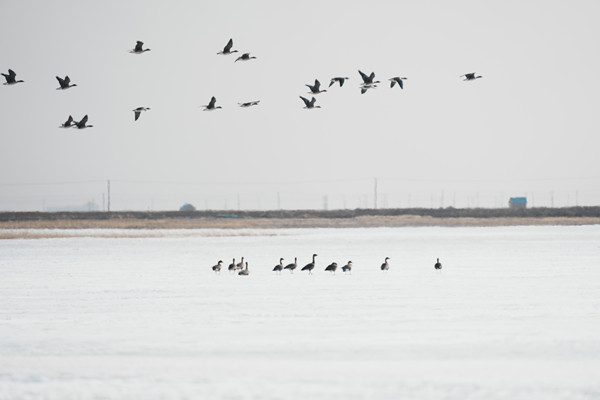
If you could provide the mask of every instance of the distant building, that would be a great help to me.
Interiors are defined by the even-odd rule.
[[[191,204],[187,203],[180,207],[179,211],[196,211],[196,208]]]
[[[527,198],[525,197],[511,197],[509,200],[509,208],[518,209],[523,209],[527,207]]]

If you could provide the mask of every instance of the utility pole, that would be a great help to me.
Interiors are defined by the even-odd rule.
[[[107,206],[107,212],[110,212],[111,195],[110,188],[110,180],[108,180],[107,183],[107,199],[108,197]]]
[[[377,209],[377,187],[378,181],[377,183],[377,178],[374,178],[374,209]]]

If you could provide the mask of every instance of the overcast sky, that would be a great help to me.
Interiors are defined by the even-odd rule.
[[[0,1],[0,71],[6,73],[11,67],[25,83],[0,87],[0,210],[39,210],[94,201],[101,206],[111,179],[111,209],[175,209],[187,201],[199,208],[311,208],[372,207],[376,177],[379,207],[414,206],[506,206],[509,197],[527,195],[531,204],[539,206],[600,205],[600,173],[598,161],[600,111],[600,1],[299,1],[171,1]],[[305,85],[319,79],[326,88],[334,75],[351,77],[342,88],[335,86],[316,96],[321,109],[305,110],[299,95],[311,98]],[[93,128],[82,130],[57,128],[71,114],[77,121],[87,114]],[[361,95],[359,69],[382,81],[378,88]],[[68,75],[79,86],[59,92],[56,77]],[[389,87],[388,77],[407,76],[404,90]],[[226,56],[216,55],[232,37],[237,54]],[[150,51],[138,56],[128,53],[140,39]],[[222,109],[212,112],[202,111],[213,95]],[[233,63],[243,51],[258,57],[254,61]],[[458,76],[472,71],[484,77],[468,83]],[[152,108],[134,122],[132,109],[141,106]],[[260,99],[258,107],[242,109],[236,103]]]

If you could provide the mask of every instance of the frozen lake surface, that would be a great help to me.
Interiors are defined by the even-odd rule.
[[[0,399],[225,399],[229,400],[322,399],[457,399],[569,399],[600,399],[600,226],[570,227],[311,229],[220,231],[70,231],[49,233],[69,237],[0,240]],[[287,265],[297,255],[300,268],[309,262],[313,252],[318,254],[314,276],[299,272],[276,275],[270,271],[282,256]],[[250,275],[214,274],[210,267],[220,259],[227,265],[243,256],[249,263]],[[322,270],[333,261],[343,266],[350,259],[355,264],[351,275],[331,275]],[[391,258],[389,273],[378,269],[386,256]],[[444,268],[438,272],[432,267],[439,256]]]

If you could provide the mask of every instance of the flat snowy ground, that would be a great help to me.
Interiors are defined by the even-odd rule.
[[[237,231],[73,231],[48,233],[74,235],[66,238],[0,240],[0,399],[274,399],[484,399],[600,399],[600,226],[571,227],[308,229]],[[308,263],[313,252],[318,254],[315,275],[270,272],[281,256],[287,264],[297,255],[300,267]],[[220,259],[227,265],[243,256],[249,263],[250,275],[214,274],[210,267]],[[351,259],[355,265],[351,275],[325,273],[323,268],[334,260],[341,266]],[[386,256],[391,257],[389,273],[378,269]],[[433,265],[439,256],[444,270],[435,271]],[[147,237],[130,238],[131,233]]]

